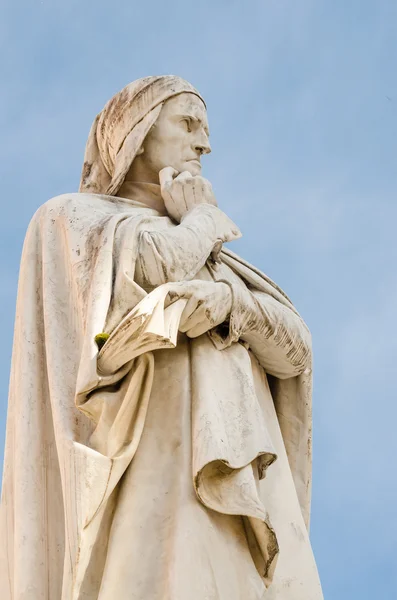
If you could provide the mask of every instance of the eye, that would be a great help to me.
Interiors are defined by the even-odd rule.
[[[192,132],[191,125],[191,119],[187,118],[186,118],[182,120],[186,124],[186,128],[189,133]]]

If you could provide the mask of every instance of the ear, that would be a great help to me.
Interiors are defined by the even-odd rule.
[[[136,156],[142,155],[144,153],[144,149],[143,144],[139,149],[136,154]]]

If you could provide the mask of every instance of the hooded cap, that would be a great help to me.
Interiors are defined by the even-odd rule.
[[[122,184],[138,151],[142,145],[146,136],[158,117],[165,101],[174,96],[186,92],[195,94],[205,103],[198,91],[188,82],[177,76],[169,75],[145,77],[130,83],[110,100],[96,118],[91,128],[87,142],[79,191],[89,193],[116,195]]]

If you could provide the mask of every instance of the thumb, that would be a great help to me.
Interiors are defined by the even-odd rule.
[[[162,169],[161,169],[159,173],[159,179],[161,188],[163,188],[167,185],[171,184],[173,180],[177,175],[178,177],[178,171],[176,170],[172,167],[166,167]]]
[[[165,308],[178,300],[182,298],[186,298],[186,299],[190,298],[191,294],[190,286],[186,283],[180,282],[182,283],[174,283],[168,284],[168,293],[164,303]]]

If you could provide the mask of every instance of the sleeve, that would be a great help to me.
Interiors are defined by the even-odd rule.
[[[167,282],[177,282],[192,279],[204,265],[212,252],[220,248],[222,243],[239,238],[241,234],[237,226],[217,207],[207,204],[203,204],[196,207],[187,213],[179,225],[167,227],[161,230],[150,227],[150,223],[146,224],[145,229],[140,232],[138,242],[138,257],[135,269],[135,279],[146,291]]]
[[[311,350],[311,337],[309,329],[298,314],[269,295],[256,290],[251,291],[248,287],[232,284],[233,299],[232,310],[229,318],[228,337],[223,341],[224,345],[229,345],[234,342],[241,340],[247,344],[267,373],[281,379],[297,376],[303,372],[310,362]]]

